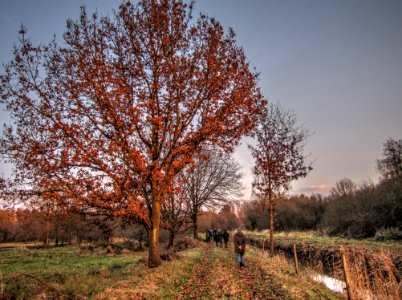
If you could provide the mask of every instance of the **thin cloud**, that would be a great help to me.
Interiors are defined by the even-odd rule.
[[[302,188],[297,191],[298,193],[311,194],[316,193],[325,194],[329,193],[332,187],[332,185],[325,184],[322,184],[318,185],[312,185]]]

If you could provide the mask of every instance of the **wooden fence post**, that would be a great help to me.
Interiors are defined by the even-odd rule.
[[[299,265],[298,260],[296,247],[296,243],[294,242],[293,241],[293,246],[294,258],[294,262],[296,274],[299,274],[300,270],[299,272]]]
[[[4,295],[4,290],[3,275],[1,271],[0,272],[0,298],[1,300]]]
[[[343,246],[340,246],[340,250],[342,258],[342,262],[343,266],[344,276],[346,284],[347,293],[347,297],[349,300],[353,300],[354,299],[351,286],[350,284],[351,282],[348,266],[347,260],[347,256],[345,252],[345,250]]]

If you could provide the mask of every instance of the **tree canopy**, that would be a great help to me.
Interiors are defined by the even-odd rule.
[[[279,104],[270,103],[268,110],[267,115],[263,117],[256,131],[257,142],[257,146],[249,146],[256,161],[254,171],[255,175],[254,186],[256,193],[266,196],[271,192],[278,192],[282,189],[287,189],[290,182],[298,178],[306,176],[312,169],[312,164],[307,162],[303,151],[309,131],[297,125],[297,119],[295,114],[291,111],[283,109]]]

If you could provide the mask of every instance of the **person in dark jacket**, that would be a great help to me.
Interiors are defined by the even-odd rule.
[[[226,229],[225,229],[222,234],[222,238],[224,242],[225,248],[227,248],[227,244],[229,239],[229,234]]]
[[[206,229],[206,242],[210,242],[213,238],[213,231],[208,229],[207,231]]]
[[[217,247],[221,247],[222,245],[222,232],[219,230],[218,230],[215,235],[214,238]]]
[[[246,238],[244,234],[241,230],[242,229],[238,229],[233,239],[234,243],[234,247],[236,255],[236,258],[238,262],[240,267],[244,267],[245,266],[244,257],[246,245]]]

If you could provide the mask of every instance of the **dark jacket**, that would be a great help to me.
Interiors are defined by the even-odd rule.
[[[238,253],[243,253],[245,252],[246,242],[246,238],[244,234],[240,231],[239,231],[234,235],[234,239],[233,237],[235,252]]]
[[[223,240],[227,243],[229,239],[229,234],[225,229],[224,232],[223,231],[222,236]]]
[[[222,240],[222,234],[219,230],[215,233],[214,238],[214,240],[217,242],[221,242]]]

